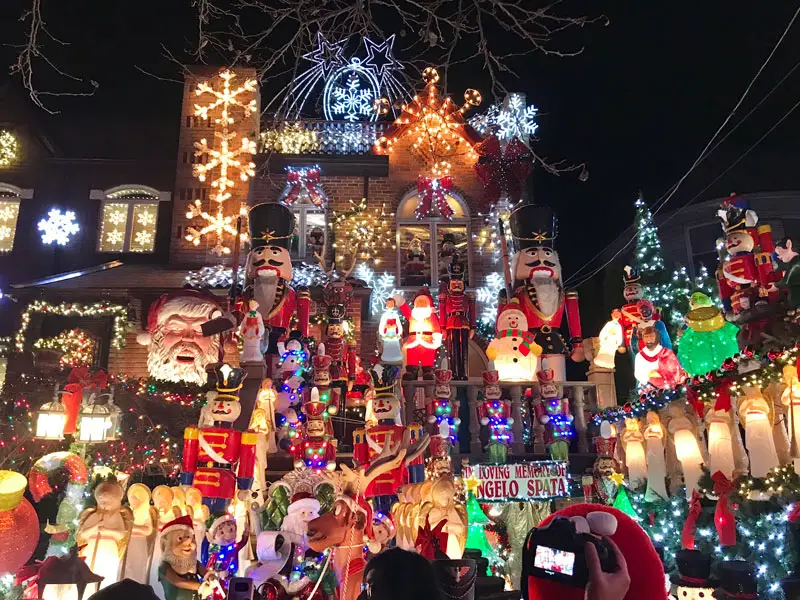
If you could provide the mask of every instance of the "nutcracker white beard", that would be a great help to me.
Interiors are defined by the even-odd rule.
[[[534,276],[531,281],[531,284],[535,289],[539,307],[542,313],[546,315],[554,315],[559,307],[561,299],[561,289],[559,281],[548,276]]]
[[[207,353],[203,353],[197,345],[191,342],[180,342],[171,347],[166,347],[164,343],[166,332],[164,327],[158,326],[153,333],[148,354],[148,371],[153,378],[169,381],[181,381],[203,385],[206,381],[206,366],[217,361],[219,354],[219,341],[218,336],[213,336],[209,341],[209,348]],[[177,360],[177,357],[182,355],[195,357],[192,362]]]
[[[254,296],[259,305],[259,311],[264,319],[271,312],[277,293],[279,279],[277,273],[269,272],[256,277],[254,283]]]

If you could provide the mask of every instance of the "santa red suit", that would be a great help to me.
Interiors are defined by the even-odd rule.
[[[404,345],[407,367],[409,371],[415,371],[421,367],[427,371],[431,371],[430,378],[433,378],[432,371],[436,361],[436,353],[441,344],[442,332],[438,316],[434,310],[432,299],[429,293],[425,287],[415,297],[413,310],[401,297],[397,301],[399,309],[409,323],[409,333]]]

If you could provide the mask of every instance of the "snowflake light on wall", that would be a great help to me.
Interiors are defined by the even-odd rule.
[[[38,224],[38,230],[42,232],[41,237],[42,243],[49,245],[54,243],[58,245],[64,246],[69,243],[71,236],[77,234],[80,230],[79,224],[75,222],[76,216],[73,211],[66,211],[62,213],[59,209],[53,208],[48,213],[47,219],[41,219]]]
[[[486,283],[481,287],[476,290],[476,299],[481,305],[479,321],[479,332],[485,337],[490,339],[494,337],[496,320],[498,307],[498,299],[500,291],[504,289],[505,283],[503,276],[497,272],[491,272],[486,277]]]
[[[335,70],[326,82],[323,93],[323,110],[326,119],[330,121],[342,119],[352,122],[362,120],[375,121],[378,115],[373,106],[373,101],[378,97],[380,88],[377,80],[372,72],[362,66],[360,59],[354,57],[349,63]]]
[[[365,282],[368,287],[372,288],[372,292],[370,300],[370,311],[372,316],[378,316],[382,314],[385,309],[386,300],[393,294],[399,292],[395,287],[395,276],[385,272],[379,276],[365,263],[360,263],[356,268],[354,274],[355,277]]]
[[[198,247],[203,237],[212,233],[216,235],[216,244],[209,251],[217,256],[229,255],[232,250],[223,243],[225,233],[234,237],[237,235],[237,216],[223,214],[220,204],[215,215],[203,210],[201,200],[196,200],[194,204],[190,205],[186,214],[187,219],[201,217],[207,224],[202,227],[187,227],[185,239]],[[244,231],[245,227],[243,222],[240,238],[243,242],[248,241],[248,236]],[[247,213],[246,206],[242,204],[238,216],[246,217]]]
[[[536,120],[538,109],[532,105],[525,105],[525,98],[520,94],[510,94],[502,105],[493,105],[484,113],[471,118],[470,123],[480,134],[485,135],[493,133],[502,141],[508,141],[515,137],[519,138],[524,141],[534,134],[538,128]]]
[[[4,167],[9,166],[18,160],[19,148],[18,140],[14,134],[6,130],[0,130],[0,167]]]

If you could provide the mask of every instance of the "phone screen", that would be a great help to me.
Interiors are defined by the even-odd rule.
[[[572,576],[574,571],[575,553],[543,546],[537,546],[534,558],[534,567],[543,569],[549,572]]]

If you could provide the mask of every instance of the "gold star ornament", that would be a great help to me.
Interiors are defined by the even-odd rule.
[[[623,484],[624,478],[624,474],[615,472],[609,477],[617,486],[621,486]]]
[[[469,477],[464,480],[464,482],[467,492],[477,493],[478,487],[481,485],[482,481],[477,478],[474,473],[471,473]]]

